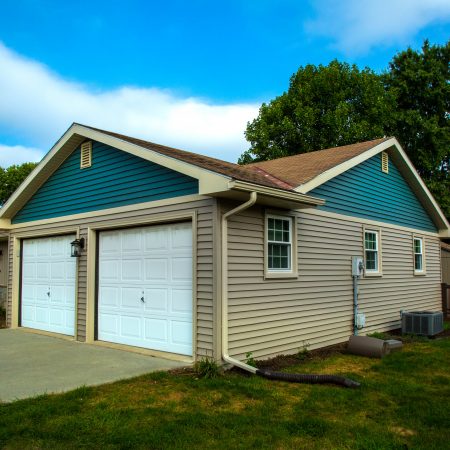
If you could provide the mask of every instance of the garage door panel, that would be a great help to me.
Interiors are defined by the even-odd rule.
[[[172,293],[171,312],[177,314],[183,314],[192,317],[192,291],[189,289],[172,289]]]
[[[40,258],[45,257],[49,257],[51,253],[51,251],[49,247],[49,240],[47,239],[41,239],[33,241],[33,247],[35,247],[34,252],[34,256]]]
[[[70,258],[70,243],[76,236],[65,236],[23,240],[21,315],[21,326],[70,335],[74,335],[75,327],[75,274],[76,266],[74,258]]]
[[[99,280],[101,283],[107,281],[113,281],[120,282],[120,271],[119,266],[120,262],[116,260],[103,260],[100,266],[99,271]]]
[[[171,320],[171,326],[172,342],[175,344],[184,345],[189,342],[192,331],[191,325],[191,321],[187,321]]]
[[[122,251],[124,254],[131,253],[131,254],[136,253],[140,253],[142,246],[142,234],[140,230],[135,229],[122,232],[122,240],[121,238],[122,246]]]
[[[122,261],[121,270],[122,268],[122,275],[121,277],[122,281],[131,281],[135,280],[140,281],[142,277],[142,261],[139,259],[128,259]]]
[[[50,266],[51,278],[52,281],[59,281],[61,282],[65,280],[65,266],[63,262],[59,261],[54,261],[56,262],[52,262]]]
[[[167,342],[168,338],[168,319],[161,319],[149,317],[144,319],[145,325],[145,339],[156,344],[159,348]]]
[[[120,317],[121,325],[121,336],[127,337],[135,339],[139,339],[142,333],[141,326],[141,317],[137,316],[123,315],[123,313]]]
[[[102,304],[107,307],[119,307],[120,289],[119,287],[101,287],[99,292],[99,296],[102,300]]]
[[[49,294],[48,296],[49,290],[49,286],[47,285],[36,285],[35,288],[35,296],[36,296],[34,300],[37,302],[46,304],[49,303]]]
[[[183,257],[179,258],[172,258],[172,270],[171,272],[172,276],[172,280],[177,281],[188,281],[192,279],[192,258]]]
[[[135,287],[127,287],[121,289],[121,301],[120,306],[125,310],[129,309],[138,310],[142,310],[142,303],[141,298],[143,297],[143,293],[142,289]]]
[[[185,223],[99,233],[99,262],[98,339],[157,350],[192,355],[192,227],[190,223]],[[120,248],[120,254],[114,255],[103,248],[112,248],[114,234],[116,238],[115,248]],[[119,266],[118,276],[110,276],[114,271],[115,263]]]
[[[37,271],[36,267],[36,263],[24,263],[23,265],[22,274],[22,278],[26,280],[35,280],[36,278],[36,271]]]
[[[176,226],[172,228],[171,235],[171,243],[172,249],[192,249],[192,228],[187,228],[183,226]]]
[[[169,278],[167,257],[165,258],[145,258],[145,280],[150,282],[155,281],[164,281]]]
[[[39,279],[48,279],[50,275],[50,271],[49,264],[46,262],[38,262],[31,265],[35,267],[36,273],[36,277]],[[24,277],[27,278],[25,275],[26,269],[24,266]]]
[[[36,306],[35,309],[35,319],[38,324],[45,325],[49,323],[49,309],[45,307],[41,306]]]
[[[145,303],[144,308],[147,314],[159,314],[168,312],[168,294],[167,289],[159,289],[145,289]]]
[[[98,333],[103,335],[106,337],[112,337],[120,335],[119,328],[119,319],[118,315],[114,314],[99,313],[99,328]],[[109,339],[104,339],[107,340]]]
[[[112,231],[106,231],[102,233],[102,244],[98,254],[102,257],[108,257],[119,256],[121,253],[121,236],[118,237],[116,232]]]
[[[145,248],[144,246],[146,252],[152,252],[164,250],[168,250],[169,246],[169,235],[167,231],[162,228],[155,230],[146,230],[142,233],[144,234]]]

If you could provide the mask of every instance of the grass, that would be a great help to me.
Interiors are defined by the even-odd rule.
[[[287,371],[308,373],[331,373],[349,376],[361,382],[362,388],[355,390],[323,385],[305,385],[276,382],[232,372],[216,378],[201,379],[191,373],[182,374],[158,373],[94,388],[81,388],[65,394],[46,396],[0,405],[0,448],[15,449],[64,448],[121,448],[182,449],[187,448],[366,449],[450,449],[450,338],[407,343],[401,351],[379,360],[337,353],[325,359],[310,357]]]

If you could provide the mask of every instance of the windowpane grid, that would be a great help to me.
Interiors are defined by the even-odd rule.
[[[414,267],[415,271],[419,271],[419,272],[423,271],[423,243],[422,239],[418,238],[414,240]]]
[[[291,219],[274,218],[270,217],[267,221],[268,256],[268,269],[273,270],[291,270]]]
[[[369,231],[365,231],[364,236],[365,257],[366,271],[378,272],[378,233]]]

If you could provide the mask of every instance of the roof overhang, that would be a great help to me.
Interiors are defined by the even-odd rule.
[[[408,183],[439,230],[439,236],[443,238],[450,237],[450,225],[436,201],[417,172],[406,153],[398,142],[396,138],[391,138],[377,145],[361,154],[346,161],[328,170],[299,186],[295,190],[300,193],[306,194],[317,187],[357,165],[369,159],[383,151],[387,152]]]
[[[163,155],[155,150],[144,148],[140,146],[78,124],[73,124],[64,134],[8,200],[0,210],[0,226],[8,224],[1,219],[11,219],[27,202],[31,197],[83,141],[90,139],[113,147],[154,163],[161,165],[178,172],[199,180],[199,195],[206,195],[228,189],[228,183],[231,178],[185,162],[169,156]]]
[[[235,180],[229,177],[161,153],[156,150],[148,149],[102,132],[79,124],[74,123],[57,142],[8,200],[0,210],[0,228],[6,229],[11,228],[11,219],[84,140],[90,139],[113,147],[143,159],[163,166],[199,180],[199,195],[205,195],[229,198],[241,199],[245,197],[245,193],[254,191],[259,193],[258,203],[292,209],[296,209],[320,205],[325,202],[299,192],[283,190]]]
[[[325,201],[311,196],[293,191],[288,191],[236,180],[233,180],[228,183],[228,190],[212,194],[216,197],[227,198],[240,201],[248,199],[248,193],[254,192],[258,193],[257,203],[263,205],[285,209],[301,209],[319,206],[325,204]]]

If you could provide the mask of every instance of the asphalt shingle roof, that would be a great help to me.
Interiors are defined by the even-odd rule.
[[[82,125],[86,127],[139,146],[202,168],[237,180],[285,190],[293,190],[298,186],[307,182],[324,172],[362,153],[391,138],[385,138],[339,147],[300,154],[268,161],[252,163],[244,166],[186,151],[158,144],[116,133],[88,126]]]

